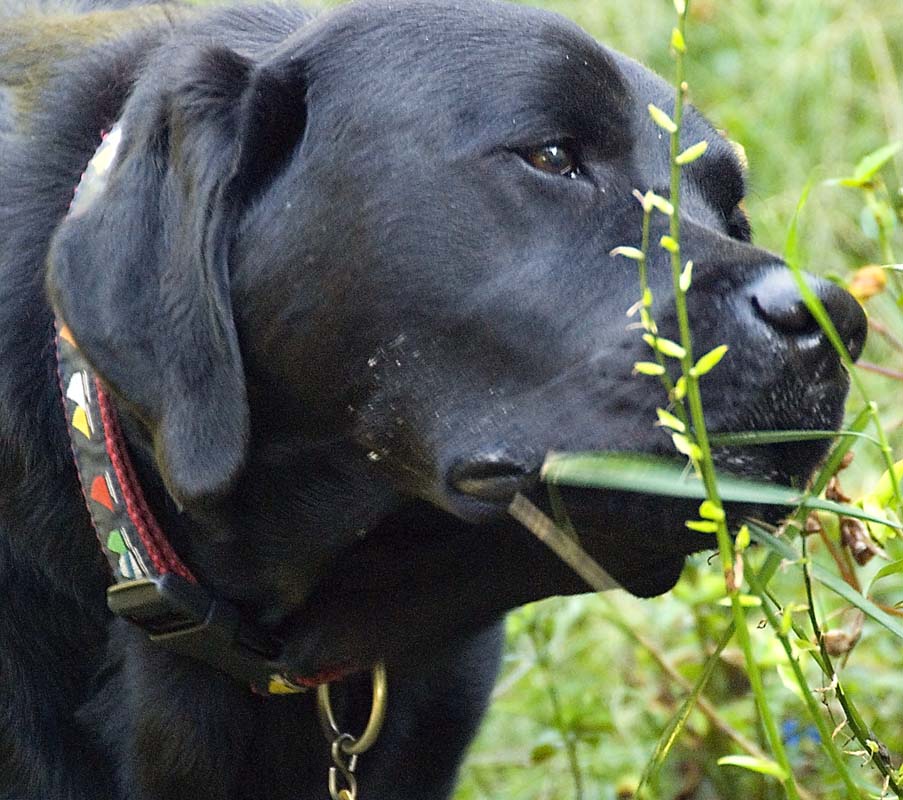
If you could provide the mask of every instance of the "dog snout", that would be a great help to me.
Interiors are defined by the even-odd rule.
[[[782,336],[802,341],[808,339],[814,342],[822,342],[821,328],[817,320],[813,317],[805,303],[792,273],[784,267],[778,267],[759,278],[751,287],[750,300],[758,317]],[[853,360],[859,358],[865,343],[867,328],[866,317],[859,303],[847,292],[830,281],[808,275],[805,282],[822,303]]]

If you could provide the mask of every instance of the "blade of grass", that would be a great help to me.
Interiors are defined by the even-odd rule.
[[[845,723],[866,752],[872,751],[873,756],[872,761],[885,778],[885,791],[890,788],[900,799],[901,789],[892,767],[891,759],[886,747],[882,750],[877,741],[848,695],[834,667],[820,623],[815,612],[815,600],[811,577],[811,569],[812,561],[808,558],[807,537],[802,537],[801,542],[803,560],[801,561],[807,600],[807,611],[819,650],[820,658],[816,660],[833,689],[845,715]]]
[[[764,445],[807,441],[830,440],[849,437],[862,439],[880,447],[880,442],[873,437],[861,432],[845,430],[840,431],[822,430],[789,430],[785,431],[753,431],[735,432],[720,434],[711,434],[710,439],[713,446],[735,447]]]
[[[686,397],[692,429],[692,439],[686,439],[686,451],[705,486],[706,502],[711,508],[710,516],[714,515],[720,564],[740,646],[761,723],[773,754],[782,771],[779,781],[788,800],[798,800],[799,794],[788,755],[767,699],[760,669],[752,649],[745,608],[740,601],[740,589],[737,570],[737,558],[724,513],[704,415],[699,379],[706,373],[694,360],[692,339],[686,293],[690,287],[691,261],[683,265],[680,248],[680,207],[681,163],[688,151],[681,152],[680,138],[687,85],[684,81],[684,55],[686,51],[686,26],[688,3],[681,0],[674,5],[678,13],[678,23],[672,34],[675,68],[674,128],[670,138],[670,201],[674,209],[670,217],[670,242],[663,236],[660,244],[671,253],[672,281],[674,288],[674,303],[683,354],[680,358],[682,377],[686,385]],[[675,434],[674,445],[682,450]]]
[[[602,592],[619,587],[618,583],[587,554],[579,544],[560,529],[545,514],[519,492],[511,501],[507,512],[548,546],[595,591]]]
[[[880,420],[876,404],[869,399],[868,393],[857,372],[845,344],[841,339],[832,320],[821,301],[807,283],[800,265],[799,236],[799,222],[812,188],[811,179],[804,188],[790,225],[785,247],[785,260],[792,273],[805,304],[840,357],[860,395],[866,402],[869,407],[886,468],[893,474],[893,458],[892,451]],[[897,514],[903,516],[903,497],[899,483],[894,483],[894,502]]]
[[[541,471],[541,478],[550,483],[586,488],[606,489],[689,499],[705,499],[709,491],[693,473],[689,475],[672,460],[628,453],[587,452],[583,453],[549,453]],[[861,508],[822,499],[789,487],[719,475],[715,479],[719,496],[726,502],[777,506],[795,508],[801,506],[807,509],[831,512],[903,530],[903,525],[865,511]]]
[[[648,797],[648,786],[655,781],[670,752],[680,736],[694,708],[706,705],[702,693],[719,662],[721,653],[733,637],[735,630],[735,622],[731,621],[705,662],[702,671],[678,710],[662,733],[640,779],[636,794],[642,800]],[[764,585],[768,584],[781,562],[781,557],[771,551],[759,573],[759,579]],[[752,743],[746,741],[742,742],[732,737],[749,754],[756,757],[765,757],[765,753]],[[801,798],[809,797],[808,793],[800,789]]]
[[[655,750],[642,774],[636,795],[642,798],[642,790],[655,780],[670,752],[684,728],[692,710],[698,704],[704,710],[702,693],[717,663],[720,653],[734,634],[735,629],[733,620],[719,641],[713,654],[707,659],[702,673],[671,722],[661,734]],[[822,491],[836,471],[855,440],[851,435],[838,441],[812,482],[810,493],[817,495]],[[758,575],[759,584],[765,588],[784,559],[778,552],[770,551]],[[857,414],[850,424],[848,433],[857,434],[870,422],[870,411],[867,406]],[[802,526],[806,510],[800,509],[795,516],[797,527]],[[760,751],[747,748],[738,741],[746,752],[756,756],[765,755]],[[798,787],[801,797],[806,799],[809,795],[802,787]],[[843,701],[849,705],[849,700],[844,696]],[[799,638],[806,637],[798,631]]]

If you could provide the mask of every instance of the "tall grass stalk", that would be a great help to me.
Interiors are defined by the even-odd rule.
[[[802,539],[802,563],[807,599],[808,614],[813,633],[819,649],[820,659],[816,659],[823,673],[834,688],[838,701],[845,714],[845,722],[866,752],[871,751],[874,755],[873,762],[884,777],[886,787],[895,793],[898,798],[903,798],[903,790],[886,755],[887,751],[878,741],[868,728],[857,709],[848,696],[835,669],[819,622],[815,612],[814,596],[808,561],[809,561],[805,535]],[[822,714],[812,713],[813,718],[817,720],[822,719]],[[811,695],[806,692],[807,704]]]
[[[650,787],[655,782],[664,763],[683,731],[695,706],[702,700],[702,694],[719,663],[723,651],[733,638],[735,631],[735,624],[731,621],[705,662],[702,672],[681,705],[680,709],[673,717],[662,733],[654,751],[641,776],[636,795],[639,800],[654,800]],[[766,586],[782,561],[776,553],[770,553],[759,574],[760,582]],[[747,747],[747,753],[755,754]]]
[[[730,599],[736,636],[744,657],[748,676],[762,723],[771,748],[780,768],[779,777],[787,797],[795,800],[799,798],[790,762],[774,717],[770,710],[761,673],[753,651],[744,608],[740,600],[740,589],[742,582],[741,561],[737,560],[717,486],[714,463],[705,423],[698,374],[693,356],[692,339],[686,297],[689,281],[681,279],[686,268],[688,275],[693,267],[682,264],[680,245],[681,130],[686,86],[684,79],[684,63],[688,4],[682,0],[674,0],[678,15],[678,24],[671,37],[675,60],[675,99],[670,141],[670,199],[673,209],[670,219],[670,242],[662,242],[670,252],[676,311],[683,354],[680,360],[684,379],[695,448],[691,450],[691,457],[702,479],[710,506],[707,515],[715,524],[719,555],[727,593]]]
[[[752,650],[745,610],[740,601],[740,590],[743,580],[743,563],[738,553],[745,545],[735,548],[728,531],[718,491],[710,444],[705,424],[699,383],[700,371],[694,360],[686,294],[690,284],[691,264],[682,265],[680,245],[680,167],[685,155],[696,148],[704,152],[702,143],[680,152],[680,136],[686,87],[684,80],[685,29],[687,6],[682,0],[675,0],[679,24],[672,35],[676,87],[673,120],[656,119],[662,112],[653,113],[653,118],[670,131],[671,180],[670,185],[670,240],[661,243],[671,254],[672,273],[681,349],[680,359],[692,432],[686,431],[689,444],[687,451],[704,484],[709,507],[705,516],[714,523],[721,565],[732,610],[734,630],[744,656],[747,672],[764,729],[780,769],[772,773],[780,777],[788,798],[798,797],[788,757],[769,707],[760,670]],[[788,236],[787,259],[805,302],[835,348],[867,404],[865,412],[874,422],[877,442],[888,470],[893,475],[892,452],[877,413],[876,405],[870,401],[855,371],[851,358],[821,303],[806,283],[799,266],[797,247],[798,220],[808,189],[799,206]],[[778,624],[776,630],[809,711],[821,735],[823,746],[853,799],[862,796],[852,779],[807,683],[784,630]],[[806,571],[807,588],[810,593],[810,616],[822,654],[821,664],[834,685],[837,681],[812,607],[811,584]],[[867,734],[853,706],[849,704],[847,719],[860,742],[874,753],[882,752],[877,742]],[[747,577],[754,592],[760,596],[770,622],[774,625],[776,618],[767,604],[765,584],[749,571]],[[885,778],[885,785],[898,791],[888,758],[875,761]],[[899,484],[892,480],[895,504],[899,513],[903,510]],[[894,260],[887,241],[882,240],[882,254],[889,260]],[[646,261],[645,248],[642,263]]]
[[[850,775],[842,754],[835,745],[833,735],[812,693],[790,641],[787,629],[776,615],[767,602],[763,601],[762,608],[770,625],[779,639],[810,715],[818,730],[822,748],[831,760],[847,791],[849,798],[860,798],[862,794]],[[765,587],[758,579],[753,570],[749,569],[747,573],[747,579],[753,591],[761,598],[767,594]]]
[[[660,736],[658,744],[643,773],[637,792],[638,797],[649,797],[648,788],[656,779],[664,763],[686,724],[692,710],[714,670],[723,649],[735,633],[736,627],[732,621],[709,656],[701,674],[676,715]],[[870,410],[866,407],[860,411],[846,428],[810,485],[807,496],[818,496],[826,487],[861,432],[870,422]],[[862,720],[845,691],[839,679],[828,661],[827,669],[819,658],[818,663],[830,683],[835,686],[840,703],[848,720]],[[771,579],[782,561],[782,556],[772,550],[751,584],[759,587],[758,594],[764,595]],[[788,522],[787,526],[802,531],[808,511],[802,504]],[[870,737],[859,735],[868,728],[863,724],[851,725],[851,730],[865,749]],[[755,441],[756,433],[749,433],[745,444],[763,444],[772,441],[768,433],[761,434],[761,441]],[[881,771],[892,790],[896,784],[887,764]],[[832,739],[824,746],[833,750],[832,761],[842,757]],[[795,626],[794,629],[801,640],[807,640],[807,635]],[[810,614],[814,609],[810,589]],[[819,631],[815,636],[823,648]]]
[[[531,643],[535,660],[545,679],[546,689],[552,713],[552,722],[562,741],[562,745],[568,761],[569,769],[574,785],[574,800],[584,800],[584,781],[577,750],[577,737],[567,722],[546,647],[536,619],[533,619],[527,627],[527,634]]]

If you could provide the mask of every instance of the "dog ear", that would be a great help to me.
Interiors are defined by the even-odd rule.
[[[230,299],[229,258],[243,210],[265,189],[290,159],[305,127],[305,87],[298,65],[266,69],[223,47],[197,49],[189,59],[165,65],[164,77],[138,84],[122,118],[120,151],[101,192],[85,209],[80,197],[53,240],[49,259],[48,288],[56,310],[69,326],[85,355],[122,401],[141,417],[153,435],[156,458],[170,493],[183,504],[224,494],[236,479],[246,458],[250,424],[242,360]]]

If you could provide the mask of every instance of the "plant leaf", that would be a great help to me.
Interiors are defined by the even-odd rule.
[[[656,124],[670,134],[675,133],[678,127],[667,113],[655,105],[650,103],[647,108],[651,118]]]
[[[788,776],[785,770],[775,762],[770,760],[744,755],[732,755],[719,758],[717,762],[718,766],[735,766],[758,773],[772,776],[783,782],[787,780]]]
[[[673,204],[663,197],[649,190],[644,197],[644,209],[648,204],[649,209],[655,208],[665,215],[671,217],[674,212]]]
[[[663,235],[660,239],[660,246],[664,249],[673,254],[679,252],[679,244],[674,238],[669,235]]]
[[[686,351],[682,346],[671,340],[660,337],[656,337],[646,334],[641,338],[651,347],[666,356],[678,359],[682,358],[686,355]]]
[[[728,345],[721,345],[716,347],[701,357],[695,365],[696,374],[701,377],[711,371],[722,359],[728,350]]]
[[[687,475],[679,462],[633,453],[609,452],[558,453],[550,451],[541,470],[542,479],[551,483],[587,488],[606,489],[701,500],[706,498],[705,487],[695,475]],[[896,530],[903,530],[903,525],[869,513],[857,507],[805,495],[796,489],[780,485],[719,475],[717,479],[718,493],[723,501],[735,503],[783,506],[793,508],[801,505],[805,508],[830,512],[885,525]]]
[[[717,522],[709,520],[688,520],[684,523],[687,528],[696,532],[715,534],[718,530],[718,526]]]
[[[672,433],[671,437],[676,450],[694,461],[698,461],[702,458],[702,453],[699,447],[686,436],[679,433]]]
[[[887,506],[892,502],[894,495],[894,482],[899,483],[903,478],[903,459],[893,464],[893,473],[895,477],[891,478],[891,470],[885,470],[880,477],[872,491],[868,495],[868,499],[877,505],[883,506]]]
[[[889,576],[903,573],[903,559],[900,559],[884,566],[873,577],[870,584],[869,591],[874,583],[881,579]]]
[[[650,376],[660,376],[665,373],[665,369],[663,366],[653,362],[642,361],[634,363],[634,370],[636,373]]]
[[[852,178],[855,186],[860,186],[871,181],[875,176],[903,147],[903,142],[895,142],[884,146],[863,157],[856,166]]]
[[[688,260],[679,277],[679,287],[682,292],[686,293],[689,289],[692,283],[692,272],[694,264],[693,260]]]
[[[658,407],[656,410],[659,422],[660,425],[681,433],[686,432],[686,426],[679,418],[667,411]]]
[[[610,251],[609,255],[614,256],[622,256],[637,261],[643,261],[645,258],[643,251],[637,248],[629,246],[619,246]]]
[[[708,499],[706,499],[701,504],[699,508],[699,514],[702,519],[712,520],[717,522],[725,519],[725,513],[723,509]]]
[[[675,158],[675,163],[682,166],[691,163],[701,157],[707,151],[708,145],[708,141],[702,140],[688,147]]]

